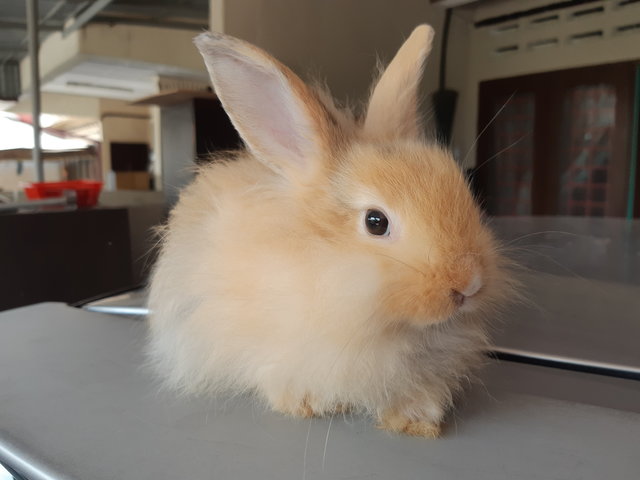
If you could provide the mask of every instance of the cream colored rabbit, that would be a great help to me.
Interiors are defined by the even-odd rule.
[[[454,394],[481,360],[487,344],[485,320],[508,294],[509,284],[491,234],[485,227],[462,173],[447,150],[425,141],[418,113],[418,90],[423,66],[433,39],[433,30],[425,24],[416,28],[373,88],[366,115],[361,121],[337,108],[326,94],[308,87],[290,70],[256,47],[224,35],[206,32],[195,39],[209,70],[215,91],[248,148],[238,156],[203,167],[194,182],[183,191],[165,229],[161,252],[150,285],[150,356],[168,384],[182,391],[205,394],[255,392],[275,410],[297,416],[325,415],[348,408],[373,415],[384,429],[435,438]]]

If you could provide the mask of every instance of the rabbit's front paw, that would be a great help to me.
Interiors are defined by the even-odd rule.
[[[431,398],[419,397],[409,400],[400,402],[395,405],[384,410],[379,414],[378,421],[378,428],[397,433],[402,433],[408,435],[427,438],[438,438],[441,433],[441,427],[444,415],[444,409],[441,403]]]
[[[402,433],[407,435],[428,438],[439,438],[441,431],[441,423],[427,419],[418,419],[412,418],[405,414],[392,411],[386,411],[380,418],[377,426],[381,429],[396,433]]]

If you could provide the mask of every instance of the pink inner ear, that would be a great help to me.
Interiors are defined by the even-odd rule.
[[[281,170],[305,168],[310,156],[313,156],[315,130],[307,110],[291,88],[283,74],[276,69],[253,64],[225,54],[213,61],[213,76],[218,94],[233,123],[253,153],[266,162]]]

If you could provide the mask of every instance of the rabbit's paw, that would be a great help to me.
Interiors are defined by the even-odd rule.
[[[283,397],[272,403],[274,410],[284,414],[296,417],[309,418],[321,415],[312,408],[312,402],[310,396],[306,395],[300,399],[295,399],[288,395],[284,395]]]
[[[407,435],[434,439],[439,437],[441,432],[441,422],[423,418],[412,418],[401,412],[390,410],[383,413],[378,422],[378,428],[396,433],[402,433]]]

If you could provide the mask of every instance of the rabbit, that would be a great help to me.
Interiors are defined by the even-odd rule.
[[[498,244],[486,225],[459,167],[446,149],[426,140],[419,114],[419,84],[434,34],[430,25],[420,25],[413,31],[373,87],[365,114],[359,117],[336,105],[326,91],[308,86],[289,69],[257,47],[225,34],[205,32],[194,39],[210,74],[214,89],[247,148],[205,166],[182,192],[162,232],[160,255],[151,275],[149,291],[149,358],[168,386],[184,393],[211,395],[253,393],[273,410],[298,417],[325,416],[348,410],[372,416],[382,430],[430,438],[438,436],[453,399],[483,360],[488,343],[488,321],[509,294],[510,285]]]

